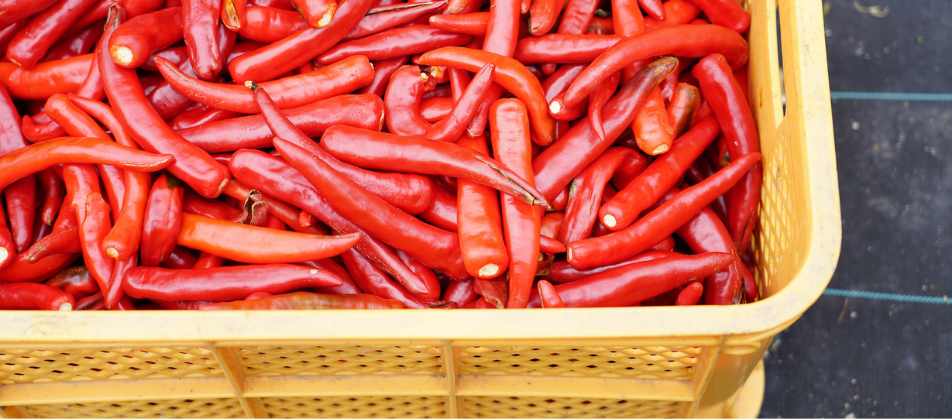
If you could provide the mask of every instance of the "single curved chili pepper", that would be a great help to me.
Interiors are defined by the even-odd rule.
[[[155,86],[146,96],[151,106],[162,119],[166,120],[170,119],[182,111],[193,102],[190,98],[177,91],[169,82],[165,81]],[[191,66],[190,61],[186,61],[180,65],[183,72],[190,75],[194,75],[195,73]],[[218,81],[223,81],[223,79],[219,79]]]
[[[352,249],[345,252],[342,255],[345,266],[355,282],[364,292],[381,298],[399,301],[407,308],[420,309],[425,309],[429,308],[425,300],[417,295],[410,292],[399,284],[393,282],[381,271],[372,265],[364,256]]]
[[[374,94],[382,98],[385,94],[386,90],[391,78],[408,60],[409,56],[405,56],[386,60],[379,60],[372,63],[374,70],[374,79],[370,84],[358,90],[358,94]]]
[[[553,63],[587,64],[611,47],[621,41],[625,37],[616,35],[578,34],[548,34],[544,35],[520,39],[514,53],[514,58],[524,64]]]
[[[407,137],[342,126],[333,126],[324,133],[320,143],[329,153],[346,162],[370,169],[420,173],[432,175],[443,175],[466,179],[495,188],[531,205],[548,205],[529,181],[503,166],[499,161],[481,156],[473,150],[450,143],[441,142],[415,137]]]
[[[22,119],[22,125],[18,132],[22,131],[22,135],[31,142],[39,142],[49,140],[58,137],[66,136],[65,130],[53,121],[46,118],[48,121],[41,124],[36,123],[34,119],[28,115],[24,115]],[[37,117],[41,116],[46,117],[46,113],[40,113]]]
[[[626,38],[613,45],[602,53],[578,76],[565,93],[563,98],[556,98],[551,105],[564,108],[576,105],[592,91],[601,80],[631,64],[654,56],[667,55],[690,57],[702,57],[714,53],[724,54],[733,67],[738,68],[748,61],[748,47],[746,41],[735,32],[719,26],[678,25],[663,28],[636,36]]]
[[[738,3],[732,0],[689,0],[702,10],[713,25],[725,27],[739,34],[746,32],[749,27],[751,22],[751,18],[748,12],[743,9]]]
[[[720,127],[715,119],[708,118],[692,128],[676,142],[670,151],[659,156],[636,178],[632,181],[598,211],[599,218],[603,224],[611,230],[616,231],[623,229],[636,220],[642,212],[650,207],[667,191],[677,184],[689,166],[702,154],[704,150],[720,133]]]
[[[733,260],[732,255],[719,253],[709,253],[695,256],[680,256],[674,255],[656,260],[630,264],[602,272],[574,282],[559,285],[555,288],[566,307],[619,307],[630,306],[666,292],[686,283],[708,276],[727,267]],[[537,294],[533,294],[529,307],[540,307],[541,303]]]
[[[699,61],[691,73],[698,79],[702,94],[709,104],[723,130],[728,152],[733,162],[735,157],[760,151],[759,136],[749,106],[741,88],[734,78],[726,59],[719,55],[711,55]],[[749,172],[730,193],[728,219],[726,224],[738,253],[743,253],[746,249],[756,221],[760,200],[762,177],[762,165],[757,164]]]
[[[534,142],[542,146],[547,146],[555,140],[554,136],[555,122],[547,111],[544,97],[540,83],[521,63],[511,58],[484,51],[469,50],[461,47],[443,47],[423,54],[420,58],[420,64],[462,68],[468,71],[475,72],[488,63],[493,63],[496,67],[493,74],[493,80],[525,103],[529,114]]]
[[[318,101],[299,107],[281,111],[306,138],[320,137],[326,129],[335,124],[340,124],[379,131],[384,118],[384,101],[375,95],[363,95],[340,95]],[[224,119],[177,131],[181,136],[209,153],[229,152],[242,149],[258,149],[272,147],[271,140],[274,134],[268,126],[265,115],[250,115]]]
[[[360,232],[361,236],[355,247],[361,254],[366,256],[376,267],[392,276],[400,283],[415,291],[424,292],[422,281],[403,263],[392,249],[364,231],[351,221],[338,213],[301,173],[282,160],[260,151],[242,150],[234,154],[229,166],[236,179],[271,196],[297,206],[318,218],[336,231],[344,234]]]
[[[280,138],[275,138],[275,145],[286,160],[302,172],[333,208],[345,215],[360,228],[388,244],[402,250],[429,267],[438,269],[451,278],[463,279],[468,276],[464,269],[460,253],[458,236],[426,224],[369,193],[305,150]]]
[[[22,99],[44,100],[55,93],[77,92],[89,73],[90,63],[93,58],[93,54],[87,54],[67,59],[38,63],[33,69],[26,69],[13,63],[0,63],[0,81],[9,92],[11,96]]]
[[[438,29],[445,31],[474,36],[485,36],[490,16],[490,12],[477,12],[466,14],[446,14],[430,16],[428,21],[430,25]]]
[[[601,119],[601,109],[604,105],[613,95],[617,89],[620,81],[620,73],[615,73],[601,83],[591,95],[589,99],[588,111],[590,122],[594,131],[601,141],[605,139],[605,134]],[[648,101],[643,105],[642,112],[648,106]],[[651,97],[649,94],[649,102]]]
[[[238,33],[241,30],[246,20],[247,0],[223,0],[221,4],[221,21],[227,28]]]
[[[79,226],[79,236],[83,258],[86,266],[102,291],[109,290],[112,282],[121,280],[111,278],[115,265],[115,260],[108,258],[102,250],[100,245],[102,240],[110,230],[111,224],[108,205],[99,193],[90,193],[85,198],[83,207],[75,206],[76,215]],[[64,171],[64,175],[69,173]]]
[[[164,172],[153,184],[146,203],[142,220],[142,233],[140,245],[140,261],[142,265],[151,266],[161,265],[169,256],[176,244],[176,239],[182,226],[184,193],[185,188],[180,180]]]
[[[433,269],[427,267],[404,252],[397,250],[397,254],[403,263],[422,279],[424,285],[428,291],[420,296],[422,299],[436,301],[440,300],[441,288],[439,280]]]
[[[373,68],[367,57],[358,56],[349,58],[312,72],[259,84],[270,93],[280,108],[292,108],[337,95],[349,93],[372,82],[374,74]],[[221,109],[242,113],[261,113],[252,93],[248,88],[239,85],[211,83],[192,78],[183,73],[169,61],[157,56],[156,61],[160,71],[173,87],[193,100]]]
[[[38,240],[23,253],[27,255],[28,262],[35,262],[52,255],[61,254],[76,254],[82,252],[78,227],[74,226],[63,229],[54,231]]]
[[[183,16],[181,7],[171,7],[133,17],[119,26],[108,37],[108,42],[105,47],[101,47],[104,54],[110,56],[116,65],[129,69],[133,69],[139,67],[156,51],[170,46],[183,39]]]
[[[672,236],[668,236],[650,248],[647,252],[658,251],[673,252],[675,248],[676,244],[675,240]]]
[[[23,283],[14,283],[0,284],[0,309],[7,310],[40,310],[71,311],[76,302],[72,295],[46,284],[25,282]]]
[[[704,288],[701,282],[692,282],[685,287],[679,294],[675,302],[675,306],[688,306],[697,304],[704,292]]]
[[[552,284],[545,280],[540,280],[537,285],[537,293],[540,299],[540,306],[543,308],[564,308],[565,306],[560,296]]]
[[[214,254],[230,260],[253,264],[276,263],[293,263],[331,257],[337,255],[353,246],[359,238],[359,233],[335,237],[320,237],[301,233],[281,231],[231,222],[217,220],[183,212],[181,226],[176,242],[178,245]]]
[[[720,252],[732,255],[736,259],[725,270],[714,274],[704,280],[705,288],[705,303],[711,305],[727,305],[740,303],[741,295],[744,284],[744,276],[742,264],[727,229],[709,207],[702,210],[676,231],[677,235],[683,239],[695,254],[710,252]],[[675,193],[677,190],[672,189],[671,193]]]
[[[567,253],[566,260],[575,268],[587,268],[617,262],[648,249],[665,237],[673,233],[681,226],[717,197],[722,195],[741,179],[751,167],[760,160],[760,153],[751,153],[736,160],[710,178],[681,192],[628,227],[603,237],[591,238],[567,244]]]
[[[184,109],[184,110],[168,121],[169,126],[174,130],[179,131],[209,123],[237,117],[243,115],[232,111],[221,110],[198,102],[193,102]]]
[[[60,60],[77,56],[91,53],[94,49],[103,32],[103,26],[94,24],[76,34],[62,39],[52,45],[40,61],[49,61]]]
[[[50,167],[39,172],[37,176],[44,191],[44,198],[40,215],[43,223],[48,225],[52,225],[54,221],[65,196],[65,187],[62,181]]]
[[[604,188],[620,165],[631,155],[638,152],[627,148],[615,147],[608,149],[594,162],[579,173],[570,186],[570,199],[565,212],[564,223],[560,234],[557,238],[563,243],[569,243],[590,237],[598,214],[598,210]]]
[[[674,128],[670,121],[668,113],[664,105],[664,101],[661,90],[657,86],[649,94],[634,121],[632,127],[636,141],[640,149],[647,154],[653,156],[667,153],[675,139]]]
[[[242,299],[254,292],[265,292],[277,294],[310,287],[340,285],[341,281],[333,274],[324,270],[285,264],[266,264],[205,269],[169,269],[157,267],[137,267],[130,269],[123,283],[123,289],[128,296],[137,299],[143,298],[168,301],[179,300],[227,301]]]
[[[6,202],[6,212],[10,225],[10,230],[17,252],[22,252],[30,246],[32,237],[36,203],[36,177],[31,174],[12,183],[2,191]]]
[[[78,254],[60,254],[52,255],[34,262],[29,261],[27,253],[12,254],[6,259],[10,262],[5,261],[0,266],[5,265],[7,266],[0,271],[0,281],[9,282],[35,282],[44,281],[65,267],[67,267],[81,256]]]
[[[463,132],[476,113],[479,105],[487,94],[495,66],[487,63],[475,76],[462,95],[457,101],[449,115],[436,124],[428,124],[420,114],[420,103],[426,82],[421,79],[420,69],[416,66],[406,66],[397,71],[390,80],[385,99],[386,112],[385,121],[391,133],[407,136],[416,136],[439,141],[454,142]]]
[[[507,308],[520,308],[525,307],[539,262],[539,238],[542,212],[538,208],[519,202],[512,195],[502,195],[500,199],[502,204],[503,227],[509,256],[509,295]],[[505,99],[493,104],[490,114],[490,123],[493,152],[503,165],[512,169],[517,175],[525,177],[530,185],[534,182],[531,166],[529,131],[529,122],[525,106],[519,100]]]
[[[373,0],[355,0],[346,2],[338,9],[332,22],[323,28],[310,28],[293,34],[277,42],[237,57],[228,64],[230,74],[235,81],[241,83],[247,81],[268,80],[294,69],[326,51],[337,43],[354,27],[373,4]]]
[[[687,58],[679,60],[679,65],[677,69],[663,81],[659,84],[665,104],[670,104],[678,84],[680,76],[683,73],[695,64],[697,60],[690,58]]]
[[[465,45],[472,41],[472,36],[445,31],[426,25],[415,25],[395,28],[362,38],[338,44],[318,57],[318,62],[329,65],[350,57],[361,55],[373,60],[382,60],[423,53],[437,47]]]
[[[699,89],[689,84],[678,83],[676,89],[668,106],[667,110],[669,118],[673,126],[675,137],[679,137],[689,130],[693,124],[694,117],[700,102],[700,94]]]
[[[51,46],[63,35],[70,25],[91,7],[96,0],[63,0],[35,16],[13,37],[6,50],[6,57],[11,61],[18,64],[26,69],[32,69],[46,53]]]
[[[451,232],[458,232],[458,200],[456,195],[443,188],[438,187],[433,189],[434,195],[429,208],[417,215],[421,219],[432,225]]]
[[[495,189],[460,178],[457,185],[458,191],[457,200],[458,214],[457,218],[461,250],[465,267],[469,274],[479,278],[489,279],[497,277],[508,269],[509,259],[503,234],[498,195]],[[487,157],[489,152],[485,137],[479,136],[474,138],[461,137],[456,144],[469,148]]]
[[[78,300],[91,295],[99,291],[99,287],[95,280],[94,280],[85,266],[77,266],[63,269],[44,283],[51,286],[68,293]]]
[[[613,98],[607,102],[603,110],[603,123],[606,133],[605,141],[599,140],[587,119],[581,121],[556,143],[546,149],[533,159],[533,168],[537,186],[547,199],[554,198],[582,170],[596,159],[630,124],[644,99],[654,86],[677,66],[677,59],[667,56],[648,65],[627,82]]]
[[[484,279],[476,278],[474,285],[475,292],[496,309],[506,309],[509,298],[509,288],[505,276],[492,279]]]
[[[0,157],[0,167],[8,168],[0,174],[0,188],[5,188],[19,179],[57,164],[66,163],[99,163],[145,172],[161,170],[170,164],[172,156],[155,154],[131,149],[111,142],[90,138],[65,137],[36,144],[7,153]]]
[[[162,265],[162,267],[173,269],[189,269],[194,266],[197,261],[197,258],[191,251],[184,247],[176,246],[168,256],[166,260]]]
[[[647,31],[652,31],[660,27],[685,24],[691,23],[700,13],[700,9],[693,3],[689,0],[668,0],[663,5],[665,18],[661,20],[652,17],[644,19],[644,25]]]
[[[398,4],[371,8],[366,14],[347,34],[341,41],[348,41],[362,38],[393,28],[407,24],[413,23],[442,9],[446,6],[446,1],[433,1]]]
[[[471,278],[463,281],[452,281],[445,289],[442,296],[442,300],[446,302],[450,302],[454,303],[461,308],[475,301],[479,296],[475,290],[475,279]]]
[[[198,77],[204,80],[213,80],[222,69],[223,58],[228,54],[220,54],[218,31],[220,15],[221,0],[183,0],[181,14],[184,41],[188,49],[191,65]]]
[[[202,195],[210,198],[218,196],[229,176],[226,168],[219,164],[209,155],[171,130],[148,103],[142,90],[137,76],[134,70],[122,68],[113,62],[104,45],[106,38],[100,43],[99,68],[102,75],[107,96],[120,120],[131,135],[142,148],[148,151],[168,152],[176,158],[168,170]],[[113,7],[107,28],[107,34],[120,22],[121,10]]]
[[[272,296],[251,300],[207,304],[202,306],[200,310],[329,310],[352,309],[404,309],[405,305],[395,300],[385,299],[372,295],[363,294],[343,295],[321,294],[302,292]]]
[[[317,28],[321,28],[327,26],[332,20],[339,4],[334,0],[291,0],[292,5],[301,13],[310,25]]]
[[[265,120],[270,129],[276,136],[288,139],[317,157],[351,180],[361,185],[376,196],[399,208],[404,209],[412,214],[417,214],[426,210],[429,206],[433,196],[432,183],[428,178],[417,175],[391,174],[385,174],[372,172],[341,162],[315,143],[292,124],[288,118],[277,108],[264,89],[256,89],[255,94],[256,101],[262,109]]]

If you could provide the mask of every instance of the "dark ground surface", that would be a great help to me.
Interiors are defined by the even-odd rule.
[[[859,0],[863,6],[889,6],[889,14],[881,19],[857,11],[852,0],[826,0],[831,5],[825,22],[843,226],[843,240],[840,261],[826,294],[790,328],[777,336],[766,357],[766,390],[760,417],[952,417],[952,298],[952,269],[952,20],[952,0]],[[881,99],[834,99],[848,95],[840,92],[892,93]],[[912,93],[951,94],[922,101],[908,95]],[[843,297],[844,291],[868,291],[884,295]]]

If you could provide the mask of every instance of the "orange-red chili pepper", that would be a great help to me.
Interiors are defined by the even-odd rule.
[[[669,118],[674,130],[675,138],[679,137],[690,129],[693,124],[696,111],[700,103],[700,91],[694,86],[682,83],[678,83],[667,109]]]
[[[704,290],[703,284],[700,282],[692,282],[685,287],[678,295],[674,305],[679,306],[684,306],[695,305],[699,301],[703,294]]]
[[[738,3],[732,0],[689,0],[693,3],[705,14],[712,24],[727,28],[739,34],[746,32],[750,25],[751,19],[749,13],[742,8]]]
[[[176,238],[182,225],[182,217],[185,186],[173,176],[168,174],[162,174],[153,184],[145,207],[142,224],[143,228],[140,245],[140,263],[147,266],[157,266],[162,264],[169,256],[176,244]]]
[[[460,178],[457,188],[458,225],[462,255],[467,272],[475,277],[488,279],[497,277],[508,269],[509,258],[504,241],[498,195],[495,189]],[[483,136],[472,138],[461,137],[457,142],[458,145],[469,148],[488,157],[489,151]]]
[[[136,267],[129,270],[123,282],[123,288],[127,295],[136,299],[142,298],[169,301],[180,300],[227,301],[242,299],[255,292],[265,292],[277,294],[310,287],[340,285],[341,281],[333,274],[324,270],[285,264],[266,264],[260,265],[221,267],[206,269],[169,269],[157,267]]]
[[[634,121],[632,127],[636,141],[640,149],[647,154],[653,156],[666,153],[671,147],[675,139],[674,128],[664,104],[661,88],[655,87],[650,93]]]
[[[663,3],[665,18],[660,20],[652,17],[644,19],[644,25],[647,31],[652,31],[660,27],[685,24],[691,23],[700,13],[700,9],[693,3],[689,0],[669,0]]]
[[[26,69],[13,63],[0,63],[0,81],[8,91],[11,96],[21,99],[44,100],[55,93],[77,92],[89,73],[91,60],[95,59],[92,53],[66,59],[40,63],[31,69]]]
[[[564,308],[565,306],[560,296],[552,284],[545,280],[540,280],[537,284],[537,293],[540,299],[540,306],[543,308]]]
[[[476,36],[485,36],[490,16],[490,12],[478,12],[466,14],[443,14],[430,16],[428,22],[434,27],[445,31]]]

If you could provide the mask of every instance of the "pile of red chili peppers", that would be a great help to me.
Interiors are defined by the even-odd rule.
[[[504,308],[735,304],[759,299],[748,242],[757,219],[761,185],[759,139],[747,101],[748,13],[731,0],[0,0],[0,189],[0,309],[203,309]]]

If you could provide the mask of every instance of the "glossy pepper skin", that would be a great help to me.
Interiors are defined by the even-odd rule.
[[[462,255],[467,272],[475,277],[488,279],[497,277],[508,269],[509,259],[504,240],[498,194],[495,189],[460,178],[457,187],[458,228]],[[459,138],[457,145],[470,148],[477,152],[488,156],[489,151],[484,135],[473,138]],[[457,301],[462,306],[469,303]]]
[[[86,267],[82,266],[77,266],[64,269],[45,282],[45,284],[54,287],[70,294],[77,300],[94,294],[100,290],[98,285],[92,277]]]
[[[136,267],[129,270],[123,282],[123,288],[127,295],[135,299],[182,300],[227,301],[242,299],[255,292],[282,293],[303,288],[340,285],[341,281],[333,274],[324,270],[285,264],[267,264],[261,265],[222,267],[198,270],[186,269],[169,269],[157,267]]]
[[[395,300],[385,299],[366,294],[342,295],[321,294],[304,292],[297,292],[288,294],[271,296],[250,300],[205,304],[198,309],[203,310],[328,310],[351,309],[404,309],[405,305]]]
[[[595,162],[583,169],[573,181],[570,188],[570,198],[565,213],[563,225],[558,238],[562,243],[568,243],[590,237],[597,218],[597,210],[600,206],[603,190],[619,166],[630,156],[638,152],[631,149],[620,147],[608,148]]]
[[[677,235],[685,241],[694,253],[719,252],[732,255],[735,259],[726,269],[710,276],[704,280],[704,295],[705,303],[709,305],[739,304],[744,283],[744,273],[741,260],[725,226],[709,207],[702,210],[676,231]]]
[[[12,283],[0,284],[0,309],[7,310],[43,310],[66,311],[72,310],[76,302],[72,295],[56,288],[45,284],[24,282],[25,283]]]
[[[162,174],[153,185],[146,204],[142,224],[143,228],[140,246],[140,264],[148,266],[157,266],[163,264],[175,247],[177,238],[182,225],[183,204],[185,187],[178,179],[168,174]]]

